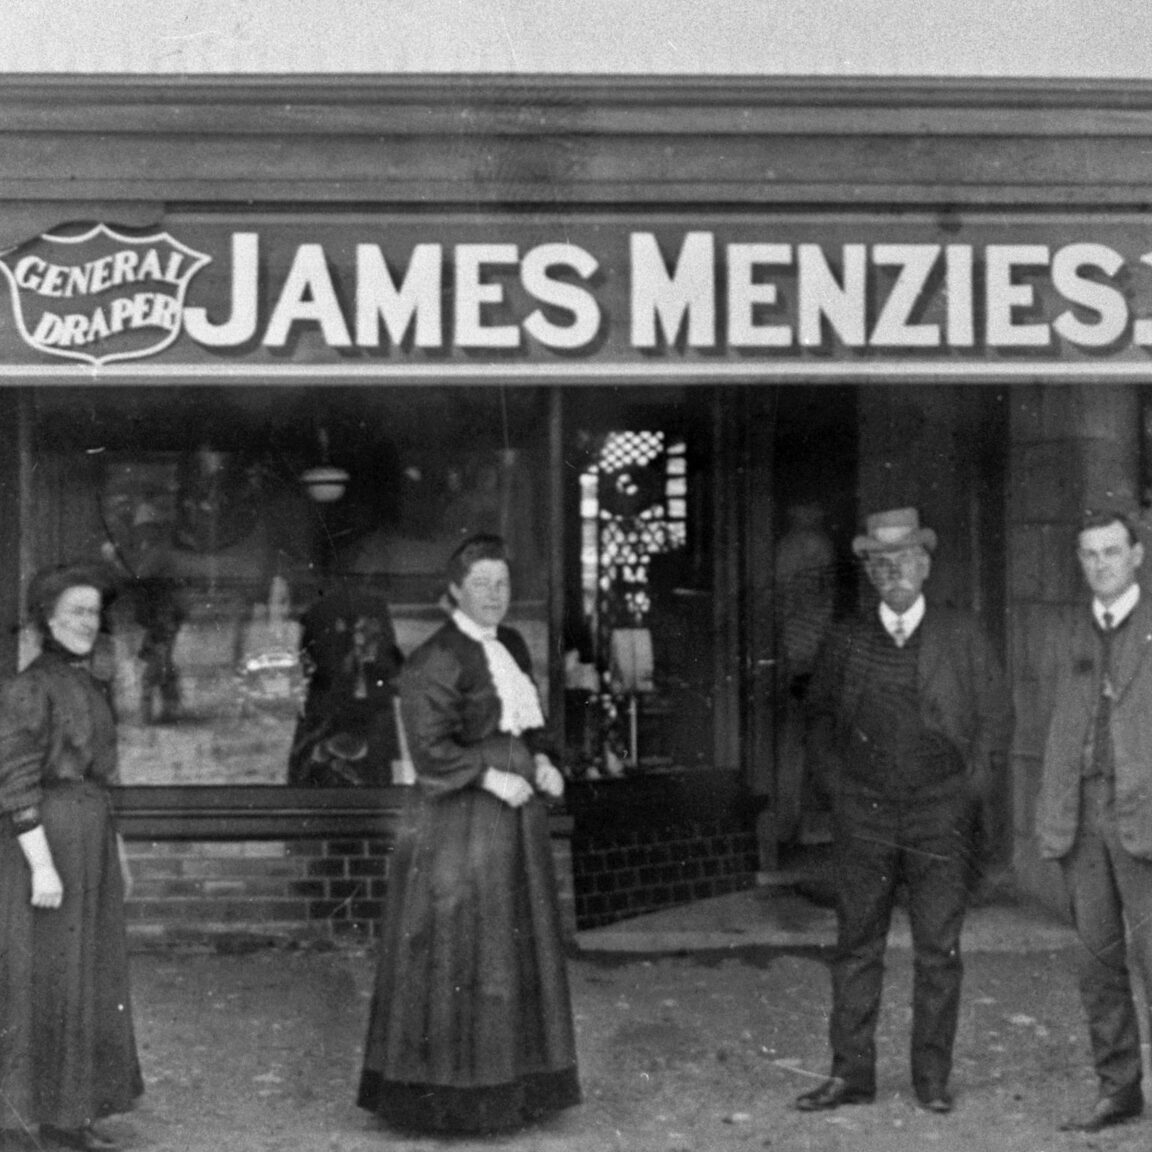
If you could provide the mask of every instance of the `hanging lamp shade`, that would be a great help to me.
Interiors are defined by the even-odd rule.
[[[344,469],[330,465],[320,465],[305,470],[299,478],[311,498],[318,503],[333,503],[343,496],[350,477]]]
[[[348,471],[330,464],[328,455],[329,451],[329,439],[327,429],[322,427],[317,431],[323,463],[305,470],[299,478],[311,498],[318,503],[331,503],[340,500],[350,479]]]

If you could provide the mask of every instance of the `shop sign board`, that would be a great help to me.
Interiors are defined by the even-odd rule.
[[[10,290],[13,322],[23,342],[37,353],[98,365],[156,356],[180,337],[186,292],[192,277],[213,258],[182,243],[165,231],[132,235],[101,223],[79,230],[44,234],[0,263]]]
[[[1098,371],[1121,376],[1145,371],[1152,346],[1152,232],[1143,218],[1116,214],[807,214],[773,213],[432,215],[172,215],[142,232],[102,222],[60,227],[0,254],[8,300],[0,309],[0,375],[11,377],[48,374],[303,377],[326,375],[411,378],[632,375],[766,378],[801,375],[1023,374]]]

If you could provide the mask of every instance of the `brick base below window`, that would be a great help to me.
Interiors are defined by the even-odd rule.
[[[755,884],[759,856],[754,831],[722,821],[639,829],[607,828],[593,833],[577,829],[571,839],[577,927],[581,930],[600,926],[642,913],[747,888]]]
[[[133,884],[127,907],[130,936],[139,941],[174,941],[232,934],[261,935],[304,939],[354,937],[373,938],[379,931],[391,860],[388,839],[303,839],[267,841],[130,841],[127,845]],[[755,832],[726,820],[638,828],[614,826],[553,837],[553,854],[566,932],[595,927],[653,910],[752,887],[759,864]]]
[[[255,934],[304,938],[359,936],[369,939],[378,933],[389,875],[391,843],[377,839],[284,840],[280,841],[130,841],[127,846],[132,889],[126,906],[130,939],[173,941],[231,934]],[[562,910],[569,935],[575,931],[573,876],[568,836],[554,836],[552,843]]]

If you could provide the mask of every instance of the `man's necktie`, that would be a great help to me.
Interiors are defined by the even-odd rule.
[[[891,634],[898,648],[902,648],[907,640],[907,634],[905,630],[902,617],[897,617],[894,622],[893,628]]]
[[[1113,752],[1110,722],[1114,693],[1112,669],[1112,650],[1114,638],[1113,618],[1110,612],[1104,612],[1102,618],[1102,626],[1100,631],[1101,647],[1101,685],[1094,727],[1092,766],[1093,774],[1110,777],[1113,773]]]

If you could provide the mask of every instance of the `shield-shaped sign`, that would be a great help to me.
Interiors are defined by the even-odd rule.
[[[25,342],[41,353],[97,364],[153,356],[173,343],[182,332],[185,295],[192,277],[212,259],[163,232],[133,234],[101,224],[49,232],[0,256],[0,267],[10,284],[15,321]]]

